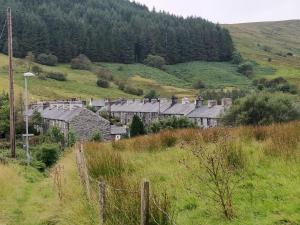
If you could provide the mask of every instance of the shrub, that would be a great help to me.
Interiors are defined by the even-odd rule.
[[[59,81],[66,81],[67,79],[67,74],[65,74],[58,72],[48,72],[46,75],[47,78],[53,79]]]
[[[76,142],[76,136],[75,132],[71,130],[70,132],[69,130],[68,139],[68,146],[73,147]]]
[[[83,54],[81,54],[75,58],[71,60],[71,67],[72,69],[85,70],[89,70],[91,66],[91,62],[89,58]]]
[[[64,149],[65,145],[65,139],[64,135],[58,127],[52,127],[48,132],[49,137],[51,142],[54,143],[59,143],[60,147],[62,148],[60,149]]]
[[[43,65],[53,66],[57,65],[58,61],[58,59],[55,55],[42,53],[43,54],[39,54],[36,59],[36,62]]]
[[[130,136],[133,137],[146,134],[145,128],[143,123],[140,118],[136,115],[134,115],[133,119],[130,126]]]
[[[222,99],[225,98],[231,98],[233,101],[242,97],[246,96],[250,91],[246,89],[237,89],[227,90],[211,89],[207,89],[209,90],[204,90],[199,93],[200,96],[206,100],[210,100],[213,99],[218,101],[218,104],[221,104]]]
[[[244,60],[242,56],[239,52],[235,51],[234,53],[233,51],[232,59],[232,63],[237,65],[241,64]]]
[[[266,52],[271,52],[272,50],[273,49],[269,46],[266,45],[262,46],[262,49]]]
[[[262,92],[258,93],[255,93],[238,100],[233,105],[225,114],[223,118],[223,122],[228,125],[265,125],[275,123],[291,121],[299,118],[300,114],[299,109],[299,105],[295,103],[294,97],[286,94],[280,93],[275,93]]]
[[[148,55],[146,59],[144,60],[144,64],[149,65],[147,66],[155,67],[161,69],[166,63],[165,59],[163,57],[155,55]]]
[[[32,71],[35,75],[39,77],[41,74],[42,76],[43,71],[44,70],[40,67],[36,65],[35,65],[33,66],[32,67]]]
[[[153,99],[157,99],[159,96],[155,90],[150,90],[144,97],[145,99],[149,99],[151,101]]]
[[[101,132],[99,131],[94,131],[90,139],[90,141],[100,142],[103,141],[103,136]]]
[[[108,81],[99,79],[98,81],[97,79],[97,86],[100,87],[105,88],[109,88],[110,85]]]
[[[266,90],[274,92],[276,91],[280,91],[286,93],[297,94],[297,88],[293,85],[292,85],[285,79],[281,77],[276,77],[278,78],[273,78],[275,79],[268,80],[264,78],[258,80],[254,80],[253,83],[253,85],[257,87],[260,90]]]
[[[54,145],[44,145],[46,144],[39,146],[35,149],[36,153],[35,155],[37,160],[43,163],[48,167],[49,167],[55,164],[59,158],[59,152],[60,154],[59,148],[58,146],[53,144]]]
[[[94,72],[97,75],[98,79],[106,80],[111,81],[115,80],[114,79],[114,77],[112,73],[112,72],[106,69],[101,67],[97,67]]]
[[[246,62],[241,64],[240,64],[237,70],[240,73],[248,77],[252,75],[253,73],[253,64],[250,62]]]
[[[150,132],[155,133],[157,133],[162,130],[169,129],[175,129],[192,128],[196,128],[197,126],[194,122],[189,119],[185,117],[178,117],[180,118],[173,116],[175,117],[165,118],[167,119],[162,119],[152,122],[149,127]]]
[[[142,96],[144,93],[142,89],[136,88],[129,86],[125,86],[124,91],[126,93],[139,96]]]
[[[193,88],[196,89],[202,89],[206,87],[206,85],[204,84],[205,83],[200,80],[199,80],[193,84]]]

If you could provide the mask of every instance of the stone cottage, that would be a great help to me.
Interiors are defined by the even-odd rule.
[[[195,109],[195,103],[191,103],[187,97],[183,98],[181,102],[180,101],[179,103],[177,98],[173,96],[171,100],[171,104],[170,107],[165,110],[161,113],[161,117],[165,117],[163,118],[175,116],[176,117],[186,116],[187,115]]]
[[[30,116],[35,111],[40,112],[43,119],[44,124],[43,128],[43,132],[47,132],[48,129],[52,127],[58,127],[62,132],[67,139],[70,131],[74,132],[78,140],[86,140],[90,139],[95,132],[101,132],[103,136],[104,140],[111,140],[111,131],[110,122],[101,117],[97,114],[83,107],[78,106],[74,107],[74,105],[70,104],[58,104],[54,106],[49,106],[43,103],[35,106],[35,107],[32,106],[29,112]]]
[[[232,100],[229,98],[224,98],[221,105],[218,105],[216,100],[209,100],[207,105],[203,105],[203,99],[197,99],[196,102],[196,108],[186,116],[192,120],[200,127],[204,128],[215,127],[220,125],[220,119],[222,115],[232,104]]]
[[[152,121],[159,118],[162,112],[163,112],[171,106],[171,102],[166,99],[154,99],[150,101],[148,99],[145,99],[141,100],[120,100],[113,102],[106,106],[105,110],[113,117],[119,118],[121,124],[126,125],[130,124],[131,121],[134,115],[138,115],[141,119],[145,125],[149,125]]]

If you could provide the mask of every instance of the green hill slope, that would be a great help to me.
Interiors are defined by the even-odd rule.
[[[263,74],[257,73],[256,76],[259,77],[268,75],[273,76],[283,76],[300,86],[300,38],[299,40],[300,32],[300,20],[292,20],[290,21],[268,22],[225,25],[224,26],[228,28],[233,38],[236,48],[247,58],[267,67],[271,67],[275,69],[275,73],[267,73]]]
[[[196,61],[189,63],[185,63],[174,65],[169,65],[163,70],[139,64],[96,63],[95,64],[111,71],[115,78],[125,81],[133,86],[143,89],[145,94],[152,89],[156,90],[161,96],[168,97],[175,95],[180,97],[187,96],[195,96],[198,91],[191,88],[193,83],[200,80],[211,87],[219,88],[220,87],[244,87],[250,84],[249,79],[235,72],[237,67],[229,63]],[[67,81],[62,82],[50,79],[45,80],[41,80],[35,77],[30,79],[29,87],[32,99],[64,99],[74,97],[85,99],[92,97],[97,98],[104,98],[108,97],[115,98],[123,97],[128,98],[137,98],[138,96],[127,94],[120,90],[115,84],[111,83],[111,87],[107,89],[97,87],[96,83],[97,79],[96,75],[89,71],[79,70],[72,70],[68,64],[59,64],[58,66],[52,67],[39,65],[44,71],[49,72],[51,71],[65,73],[67,74]],[[16,59],[14,64],[15,66],[15,86],[17,94],[22,93],[24,84],[24,80],[22,75],[26,70],[23,60]],[[0,54],[0,91],[8,91],[7,60],[7,56]]]

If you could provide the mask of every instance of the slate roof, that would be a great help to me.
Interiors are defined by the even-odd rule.
[[[221,115],[224,111],[224,106],[220,105],[216,105],[216,106],[210,108],[207,106],[202,106],[198,108],[197,108],[187,115],[187,117],[192,118],[220,118]]]
[[[105,107],[105,100],[101,99],[97,100],[92,100],[91,102],[91,106],[96,107]]]
[[[131,101],[133,102],[126,101],[128,102],[119,103],[115,103],[111,105],[111,112],[125,112],[144,113],[158,113],[159,111],[159,103],[157,102],[149,102],[145,103],[140,101]],[[162,101],[160,104],[160,112],[162,112],[169,108],[171,106],[171,102],[169,101]]]
[[[176,103],[176,104],[165,110],[162,114],[167,115],[186,115],[188,114],[195,109],[195,104],[193,103],[188,103],[184,104],[180,103]]]
[[[127,134],[127,131],[125,127],[118,126],[114,125],[112,125],[111,128],[111,134],[114,135],[122,135]]]
[[[54,108],[49,108],[49,107],[45,109],[41,114],[43,118],[53,120],[58,120],[68,122],[74,118],[74,117],[78,115],[84,110],[86,110],[87,109],[81,108],[77,108],[72,110],[66,109],[60,109],[62,108],[57,109],[56,107]]]

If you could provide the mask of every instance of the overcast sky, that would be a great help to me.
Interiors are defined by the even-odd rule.
[[[272,21],[294,19],[300,19],[300,0],[134,0],[147,5],[151,10],[153,6],[158,10],[163,10],[177,15],[188,16],[199,16],[214,22],[225,23],[255,22],[262,21]]]

